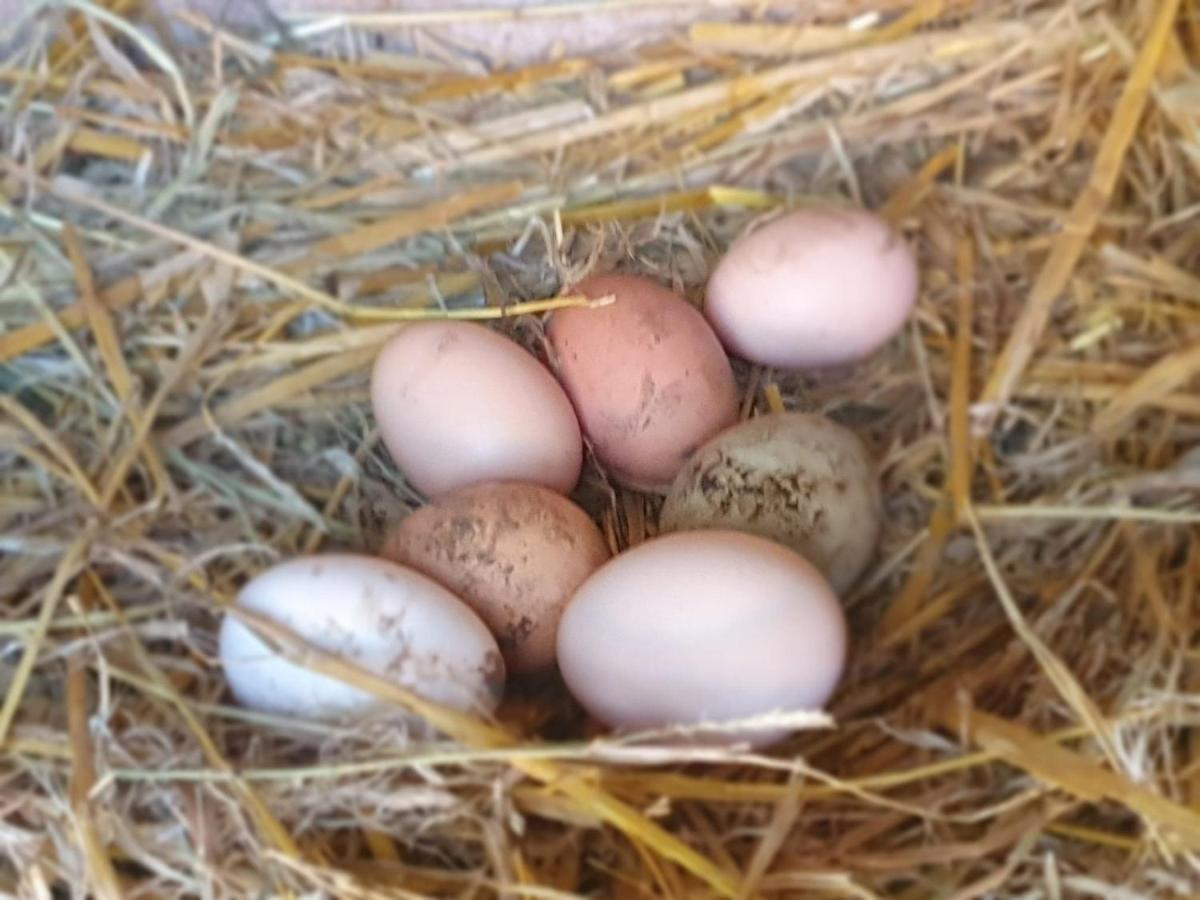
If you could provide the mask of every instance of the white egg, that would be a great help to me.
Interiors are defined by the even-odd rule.
[[[238,595],[236,605],[277,622],[308,642],[440,704],[463,711],[487,713],[495,708],[502,694],[505,670],[496,642],[478,616],[458,598],[430,578],[392,562],[365,556],[347,554],[300,557],[270,568],[251,580]],[[249,626],[228,615],[220,630],[219,656],[234,697],[242,704],[262,712],[313,719],[334,719],[367,713],[385,706],[374,695],[290,661],[265,643]]]

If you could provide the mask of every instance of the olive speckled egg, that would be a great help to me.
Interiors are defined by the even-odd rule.
[[[734,529],[770,538],[791,547],[820,569],[839,593],[849,588],[872,560],[882,523],[881,491],[875,467],[865,446],[854,433],[821,415],[777,412],[742,423],[721,433],[700,448],[677,477],[666,497],[660,521],[663,532],[703,528]]]
[[[475,485],[440,497],[402,520],[388,538],[380,554],[425,573],[451,590],[479,614],[495,635],[511,672],[530,672],[554,665],[555,639],[562,610],[577,586],[610,556],[602,534],[585,512],[562,496],[539,486],[515,483]]]

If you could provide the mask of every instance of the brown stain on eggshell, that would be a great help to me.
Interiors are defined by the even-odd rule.
[[[504,693],[506,678],[506,668],[502,657],[499,653],[489,652],[480,668],[479,672],[486,690],[490,703],[484,704],[485,708],[494,708],[501,700]]]
[[[610,555],[602,535],[585,513],[562,496],[538,486],[518,483],[493,483],[470,487],[436,499],[401,522],[386,541],[380,555],[429,575],[461,598],[479,614],[492,632],[511,671],[534,671],[552,666],[558,620],[574,589]]]
[[[727,430],[700,448],[675,480],[663,506],[661,524],[663,532],[706,528],[732,528],[776,540],[805,556],[824,573],[838,592],[847,589],[871,561],[881,525],[881,497],[874,466],[865,447],[853,433],[820,415],[785,413],[762,417]]]

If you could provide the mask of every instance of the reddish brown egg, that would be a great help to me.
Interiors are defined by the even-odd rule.
[[[694,449],[737,419],[737,395],[732,371],[718,339],[699,312],[675,293],[648,279],[629,275],[606,275],[586,279],[570,291],[595,298],[614,296],[612,304],[557,310],[551,317],[548,330],[558,373],[598,459],[624,484],[648,491],[664,491]]]

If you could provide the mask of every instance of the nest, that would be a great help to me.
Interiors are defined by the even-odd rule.
[[[0,74],[4,89],[0,305],[0,889],[28,897],[513,896],[1185,897],[1200,880],[1198,595],[1200,294],[1200,21],[1195,0],[990,0],[875,4],[850,0],[785,22],[715,21],[646,48],[489,73],[469,54],[429,42],[377,52],[361,30],[313,28],[285,40],[251,39],[192,16],[200,41],[180,46],[123,18],[131,2],[33,11]],[[542,312],[573,279],[605,268],[645,273],[697,300],[714,261],[735,236],[783,208],[832,201],[879,208],[919,252],[924,289],[911,326],[884,351],[851,370],[810,376],[740,367],[745,407],[819,410],[854,428],[876,451],[886,491],[886,529],[876,566],[846,600],[854,637],[851,666],[830,711],[837,726],[805,730],[772,751],[694,749],[594,734],[554,678],[517,685],[492,723],[441,711],[336,659],[308,652],[305,663],[359,683],[436,725],[438,735],[391,717],[345,727],[274,721],[232,706],[213,653],[220,610],[249,576],[278,558],[332,548],[373,548],[386,525],[420,503],[381,450],[366,404],[367,368],[380,343],[412,317],[480,317],[539,352]],[[592,465],[578,495],[620,548],[655,533],[655,500],[614,486]]]

